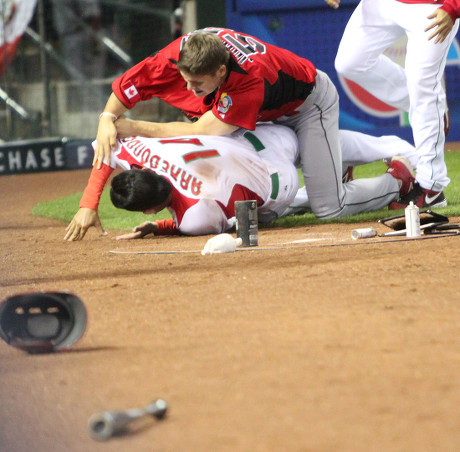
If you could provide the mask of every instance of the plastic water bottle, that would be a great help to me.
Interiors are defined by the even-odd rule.
[[[420,217],[419,208],[411,201],[409,205],[406,207],[405,212],[406,234],[407,237],[418,237],[421,235],[420,222]]]

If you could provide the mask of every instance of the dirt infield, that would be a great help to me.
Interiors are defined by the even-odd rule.
[[[351,241],[351,228],[373,226],[381,232],[386,228],[377,224],[319,226],[260,231],[259,246],[275,249],[206,256],[195,253],[173,254],[112,254],[108,251],[201,250],[209,237],[148,239],[134,242],[117,242],[91,231],[82,243],[63,242],[64,223],[32,217],[30,209],[36,203],[82,190],[90,173],[83,171],[0,177],[1,299],[19,293],[46,290],[68,290],[80,296],[88,309],[89,323],[85,337],[69,352],[31,356],[0,342],[0,452],[102,451],[171,452],[423,452],[460,451],[460,328],[459,237],[403,241],[376,239]],[[89,438],[85,423],[94,412],[144,406],[155,397],[165,398],[171,407],[166,421],[144,423],[129,434],[101,443]]]

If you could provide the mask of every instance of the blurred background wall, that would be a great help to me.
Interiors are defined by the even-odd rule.
[[[411,132],[404,114],[380,103],[346,80],[339,79],[334,69],[334,59],[340,38],[357,0],[342,0],[339,10],[333,10],[320,0],[159,0],[0,0],[0,44],[6,42],[13,23],[29,5],[30,17],[21,35],[9,44],[10,55],[0,46],[0,90],[0,139],[4,142],[51,137],[91,140],[96,136],[98,118],[110,93],[113,79],[135,64],[184,33],[208,26],[225,26],[254,35],[264,40],[288,49],[313,61],[317,67],[327,72],[337,85],[341,99],[341,127],[364,131],[375,135],[394,133],[410,140]],[[460,60],[458,43],[456,40],[447,59],[446,82],[452,122],[450,140],[460,140]],[[136,106],[135,117],[163,122],[180,118],[180,112],[154,99]],[[401,42],[387,52],[403,65],[405,43]]]

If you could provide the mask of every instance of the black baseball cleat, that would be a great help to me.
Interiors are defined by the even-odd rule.
[[[408,206],[411,201],[420,208],[447,207],[447,201],[442,190],[438,192],[422,188],[418,183],[415,183],[414,188],[408,193],[397,201],[390,203],[389,208],[391,210],[404,209]]]

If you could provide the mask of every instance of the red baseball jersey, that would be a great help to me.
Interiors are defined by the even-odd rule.
[[[210,108],[208,107],[203,110],[203,100],[197,97],[190,91],[186,90],[186,83],[177,68],[177,61],[179,57],[180,47],[182,38],[179,38],[160,51],[140,62],[114,81],[112,87],[114,93],[124,106],[130,109],[134,107],[137,102],[148,100],[154,97],[158,97],[173,106],[182,109],[187,115],[199,117]]]
[[[303,103],[315,86],[316,69],[311,62],[286,50],[264,42],[254,37],[228,29],[216,28],[208,28],[203,31],[216,34],[224,43],[231,55],[228,77],[216,92],[203,99],[197,97],[186,88],[186,84],[176,66],[180,51],[191,34],[181,37],[154,55],[139,63],[113,82],[112,88],[119,100],[128,108],[132,108],[138,101],[158,97],[175,107],[182,109],[187,115],[198,117],[210,109],[224,122],[248,129],[254,130],[257,121],[272,121],[282,116],[295,114],[295,110]]]

